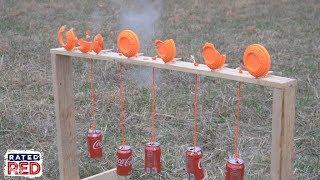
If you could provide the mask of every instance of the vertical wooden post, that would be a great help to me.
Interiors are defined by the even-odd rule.
[[[79,176],[78,161],[76,143],[76,133],[74,113],[73,86],[72,63],[71,57],[61,55],[51,54],[51,58],[53,71],[54,97],[55,102],[56,122],[57,131],[58,153],[59,162],[60,180],[78,180]]]
[[[282,130],[282,135],[281,133],[282,140],[281,169],[281,180],[284,180],[293,179],[293,163],[292,159],[294,148],[294,134],[295,114],[295,110],[296,90],[296,86],[294,86],[287,89],[285,89],[284,93],[283,112],[282,125],[283,123]]]
[[[272,125],[271,162],[271,180],[288,180],[293,179],[293,163],[292,159],[294,147],[294,132],[295,114],[296,84],[285,89],[274,89],[273,92]]]
[[[273,96],[272,117],[272,132],[271,153],[271,171],[270,176],[271,174],[271,180],[279,180],[280,178],[280,168],[281,160],[280,162],[281,156],[281,135],[282,123],[283,101],[283,90],[281,89],[274,89],[273,92]]]

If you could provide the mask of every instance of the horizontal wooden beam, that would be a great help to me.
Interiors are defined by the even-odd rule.
[[[118,176],[116,172],[116,168],[112,169],[106,171],[89,177],[82,179],[83,180],[123,180],[130,179],[130,176],[126,177],[122,176]]]
[[[105,52],[98,54],[90,53],[86,54],[81,52],[77,50],[70,52],[67,51],[62,48],[57,48],[49,50],[52,54],[56,54],[74,57],[86,58],[90,58],[100,60],[112,61],[131,64],[153,67],[171,70],[208,76],[230,80],[255,84],[269,87],[282,89],[286,89],[291,86],[295,86],[297,82],[295,79],[271,75],[263,78],[255,78],[246,71],[244,71],[241,73],[236,69],[224,67],[218,70],[212,70],[203,64],[199,64],[199,66],[194,66],[194,64],[190,62],[180,61],[175,61],[171,63],[165,63],[159,58],[154,60],[150,57],[146,56],[141,56],[129,58],[122,56],[115,52]]]

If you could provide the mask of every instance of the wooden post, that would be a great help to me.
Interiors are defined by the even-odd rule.
[[[272,126],[271,161],[271,180],[289,180],[293,179],[293,162],[292,160],[294,143],[293,140],[294,131],[295,115],[295,103],[296,83],[291,86],[285,89],[279,89],[275,88],[273,91]]]
[[[281,127],[283,107],[283,90],[281,89],[274,89],[273,92],[273,96],[272,117],[272,133],[271,154],[271,179],[274,180],[279,180],[280,178],[280,168],[281,160],[280,162],[281,152]]]
[[[76,143],[76,133],[74,113],[73,86],[72,63],[71,57],[62,55],[51,54],[51,58],[53,71],[54,97],[55,102],[56,122],[57,133],[58,151],[59,164],[60,178],[62,180],[78,180],[79,178],[78,161]]]

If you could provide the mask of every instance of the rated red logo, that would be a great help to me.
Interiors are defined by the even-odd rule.
[[[7,176],[16,176],[32,178],[42,176],[43,170],[42,161],[42,157],[40,152],[31,150],[8,150],[4,157],[5,162],[4,175]]]

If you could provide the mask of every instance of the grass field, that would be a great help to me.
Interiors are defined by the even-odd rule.
[[[119,31],[126,27],[134,29],[141,37],[142,51],[151,56],[155,55],[152,42],[157,38],[174,38],[178,47],[177,55],[187,61],[192,53],[201,63],[200,48],[207,41],[212,41],[221,52],[227,54],[227,60],[230,67],[238,67],[245,47],[252,43],[261,43],[268,49],[272,57],[274,74],[298,79],[298,89],[296,107],[294,170],[296,179],[320,179],[320,32],[320,0],[286,0],[280,1],[244,0],[240,1],[226,0],[203,0],[149,1],[145,0],[119,1],[114,0],[93,2],[84,0],[68,1],[36,1],[0,0],[0,163],[7,149],[34,149],[43,151],[45,167],[43,179],[58,179],[58,166],[53,92],[51,74],[52,76],[49,49],[57,47],[56,34],[58,28],[64,24],[75,29],[80,38],[85,30],[92,30],[94,34],[101,31],[105,39],[107,48],[116,49],[116,38]],[[163,173],[159,176],[150,176],[143,173],[143,146],[149,139],[149,89],[151,69],[126,65],[127,139],[134,149],[135,153],[133,179],[181,179],[186,177],[183,152],[192,142],[192,99],[193,75],[162,70],[157,72],[158,97],[157,104],[157,139],[162,144],[163,158]],[[80,174],[82,178],[113,168],[115,164],[115,148],[120,144],[118,94],[116,64],[97,61],[95,74],[98,103],[97,125],[105,132],[104,145],[104,157],[98,161],[91,160],[86,155],[85,136],[89,126],[88,99],[87,65],[85,61],[74,61],[74,84],[76,113],[78,152],[80,159]],[[226,158],[232,154],[232,142],[234,121],[236,82],[201,77],[200,101],[200,145],[204,151],[203,167],[207,170],[209,179],[223,179]],[[241,126],[240,151],[246,166],[246,179],[269,179],[271,143],[271,114],[272,90],[254,85],[244,85]]]

